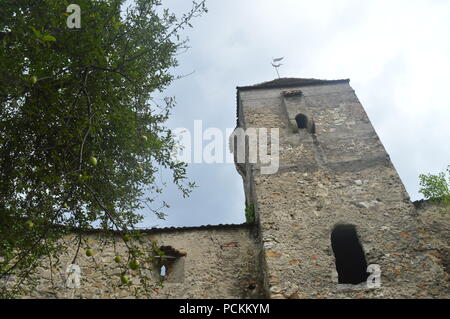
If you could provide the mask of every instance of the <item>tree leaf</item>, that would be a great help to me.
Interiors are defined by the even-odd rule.
[[[55,42],[56,40],[56,38],[54,36],[50,35],[46,35],[43,37],[43,41],[48,41]]]
[[[41,32],[35,29],[33,26],[29,26],[29,27],[33,32],[37,38],[41,38]]]

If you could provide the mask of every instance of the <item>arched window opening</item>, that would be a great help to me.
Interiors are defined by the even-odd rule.
[[[359,284],[367,281],[368,275],[367,271],[367,263],[364,252],[357,235],[356,229],[354,225],[346,225],[343,224],[335,226],[331,234],[331,243],[336,262],[336,269],[338,273],[338,284]]]
[[[295,119],[297,126],[298,129],[306,129],[309,133],[314,134],[316,133],[315,125],[314,121],[304,114],[299,113],[295,118]]]
[[[308,125],[308,117],[306,115],[302,114],[298,114],[295,118],[295,119],[297,123],[297,127],[300,129],[306,129]]]

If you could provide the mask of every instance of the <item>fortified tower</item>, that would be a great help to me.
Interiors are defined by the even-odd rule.
[[[261,251],[260,263],[263,288],[266,297],[279,298],[382,297],[386,298],[409,297],[417,290],[417,261],[414,255],[414,248],[418,246],[415,218],[416,212],[396,171],[348,80],[326,80],[283,78],[269,82],[237,88],[237,127],[246,130],[250,128],[279,128],[279,170],[271,175],[262,173],[263,164],[248,162],[236,165],[244,180],[247,207],[254,208]],[[370,268],[372,285],[367,286],[367,265],[377,265]]]

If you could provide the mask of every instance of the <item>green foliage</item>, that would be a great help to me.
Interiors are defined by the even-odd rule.
[[[421,188],[420,188],[419,192],[423,194],[425,198],[430,200],[436,203],[440,203],[444,206],[444,210],[447,214],[449,212],[448,208],[450,205],[450,164],[447,168],[446,173],[442,172],[437,175],[427,174],[423,174],[419,175]],[[447,172],[448,177],[445,176]]]
[[[10,296],[16,292],[45,257],[62,251],[61,240],[71,226],[79,230],[81,243],[82,234],[94,224],[101,226],[106,237],[112,228],[131,235],[135,224],[144,218],[135,211],[146,207],[162,218],[163,213],[154,202],[163,189],[156,178],[162,168],[172,170],[173,180],[184,196],[188,196],[194,185],[186,179],[186,163],[175,162],[171,157],[174,141],[171,131],[164,126],[174,105],[174,98],[166,98],[163,104],[155,104],[152,95],[163,90],[175,79],[171,72],[177,64],[175,57],[178,52],[186,47],[186,40],[179,41],[179,31],[186,27],[192,18],[205,11],[204,2],[194,3],[191,11],[179,18],[162,7],[159,0],[136,0],[121,16],[121,10],[124,0],[80,0],[76,2],[81,8],[81,29],[69,29],[66,25],[66,8],[72,2],[57,0],[3,0],[0,29],[0,296]],[[15,283],[7,289],[1,285],[9,277]]]
[[[247,223],[251,223],[255,222],[255,211],[254,204],[252,203],[248,204],[246,204],[245,211],[246,224]]]

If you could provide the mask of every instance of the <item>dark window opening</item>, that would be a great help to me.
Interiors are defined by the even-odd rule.
[[[367,263],[363,249],[359,241],[356,230],[355,225],[336,225],[331,234],[331,241],[332,247],[336,261],[336,269],[338,273],[338,284],[359,284],[367,281],[368,276],[367,269]]]
[[[156,260],[155,271],[158,277],[168,283],[179,283],[184,281],[184,257],[186,256],[186,252],[181,252],[177,250],[170,246],[160,246],[158,255],[153,256]]]
[[[295,119],[298,129],[306,129],[309,133],[314,134],[315,134],[316,129],[315,128],[315,124],[313,120],[308,118],[306,115],[299,113],[295,118]]]
[[[297,126],[299,129],[303,129],[307,128],[308,124],[308,117],[306,115],[302,114],[298,114],[295,118],[296,122],[297,122]]]

